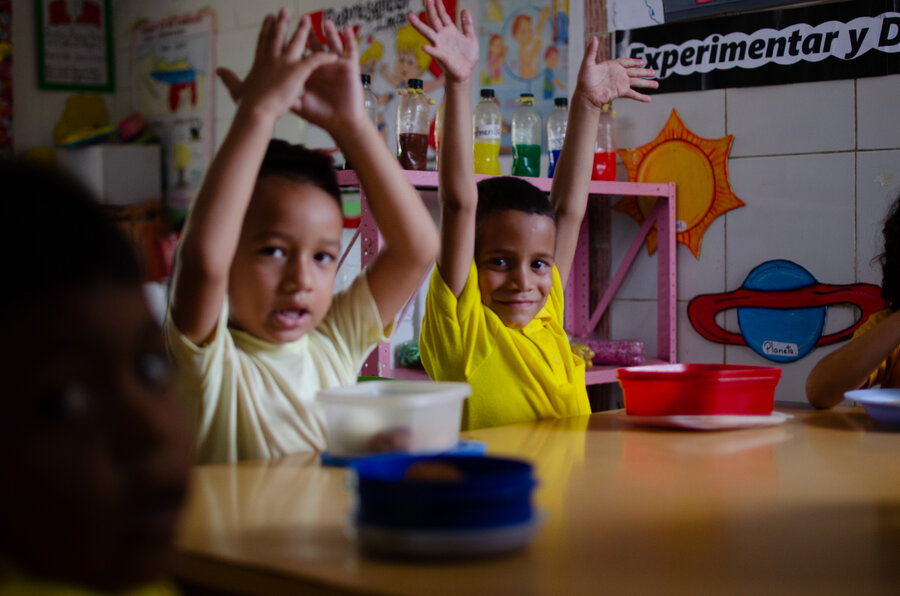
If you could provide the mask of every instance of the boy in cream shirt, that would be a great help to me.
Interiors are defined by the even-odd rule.
[[[319,388],[352,383],[368,352],[389,333],[393,320],[428,269],[437,249],[437,234],[432,219],[364,111],[356,42],[348,27],[339,35],[333,23],[326,21],[327,48],[310,38],[313,53],[303,56],[312,24],[306,15],[288,40],[286,10],[264,20],[253,67],[243,83],[229,71],[219,72],[239,104],[233,123],[211,166],[188,219],[175,274],[171,306],[165,328],[196,426],[199,462],[217,462],[270,457],[325,448],[324,419],[313,397]],[[290,110],[329,132],[357,171],[386,246],[345,292],[333,297],[342,226],[339,191],[330,162],[315,153],[269,141],[275,121]]]

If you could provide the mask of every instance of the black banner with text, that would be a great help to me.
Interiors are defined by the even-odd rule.
[[[855,0],[803,8],[781,9],[749,14],[636,29],[617,33],[617,55],[643,58],[648,67],[656,69],[660,82],[658,93],[781,84],[866,77],[900,73],[900,0]]]

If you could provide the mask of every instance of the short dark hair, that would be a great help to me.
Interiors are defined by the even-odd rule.
[[[889,209],[882,228],[883,238],[883,252],[876,257],[882,268],[882,282],[881,295],[885,302],[886,307],[893,311],[900,309],[900,197],[899,195]]]
[[[312,185],[321,189],[334,198],[340,208],[342,204],[340,191],[333,165],[333,161],[331,157],[323,152],[309,149],[302,145],[292,144],[280,139],[272,139],[269,144],[259,171],[258,180],[267,177],[279,177],[298,182]]]
[[[481,225],[488,216],[496,212],[512,210],[519,211],[529,214],[545,215],[556,223],[555,213],[546,193],[525,180],[514,177],[503,176],[499,177],[484,179],[477,184],[478,194],[478,200],[476,212],[476,244]]]
[[[0,253],[5,258],[4,279],[13,291],[3,292],[0,298],[0,308],[6,309],[57,292],[78,289],[109,281],[139,284],[142,280],[141,268],[132,246],[102,211],[92,195],[78,182],[56,169],[16,161],[2,160],[0,164],[0,178],[4,186],[4,195],[0,205],[0,217],[11,228],[0,236]]]

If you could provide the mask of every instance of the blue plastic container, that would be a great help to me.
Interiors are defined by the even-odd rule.
[[[353,462],[351,481],[355,488],[356,502],[353,521],[360,526],[408,530],[478,530],[525,524],[535,520],[531,494],[536,485],[531,464],[520,460],[490,457],[386,455]],[[461,477],[458,481],[437,481],[405,478],[409,466],[424,460],[447,464],[459,472]]]

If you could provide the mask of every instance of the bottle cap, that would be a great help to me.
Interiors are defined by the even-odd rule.
[[[557,97],[554,99],[554,103],[556,107],[567,107],[568,103],[568,101],[566,97]]]
[[[494,89],[486,88],[484,88],[480,90],[480,96],[483,98],[493,98],[495,94]]]
[[[422,79],[412,78],[408,80],[408,87],[412,89],[423,89],[423,83]]]
[[[370,85],[371,83],[371,76],[368,74],[365,73],[361,74],[361,81],[363,85]]]
[[[524,98],[529,98],[533,99],[534,96],[533,93],[521,93],[520,96],[520,98],[526,99]]]

